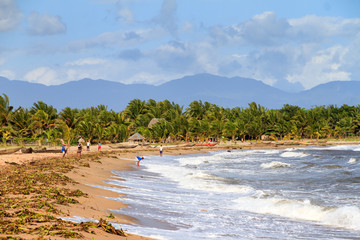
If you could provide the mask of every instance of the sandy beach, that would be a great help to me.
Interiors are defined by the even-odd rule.
[[[100,154],[94,146],[90,151],[83,151],[82,162],[91,156],[96,157],[96,161],[89,161],[81,166],[77,166],[66,175],[77,183],[70,184],[65,187],[72,189],[79,189],[89,195],[86,197],[78,197],[79,204],[74,204],[60,207],[62,212],[58,217],[79,217],[88,218],[96,220],[103,219],[107,219],[111,213],[109,209],[118,209],[128,207],[124,203],[107,199],[102,196],[121,198],[127,196],[122,196],[112,191],[90,186],[91,185],[111,187],[103,181],[113,178],[112,171],[131,171],[136,170],[136,156],[145,156],[144,162],[146,160],[146,156],[159,154],[159,145],[139,146],[135,148],[127,149],[115,149],[108,146],[104,145]],[[281,141],[276,142],[248,142],[224,143],[214,146],[190,146],[183,144],[163,145],[164,154],[175,155],[181,155],[193,153],[200,153],[209,151],[224,150],[230,151],[234,149],[244,149],[287,148],[305,146],[322,146],[348,144],[359,144],[359,142],[337,141]],[[43,159],[57,159],[61,158],[62,153],[37,153],[25,154],[17,152],[18,153],[0,155],[0,167],[3,168],[11,164],[26,164]],[[123,229],[126,233],[126,237],[117,236],[101,231],[96,231],[96,236],[88,233],[84,234],[85,239],[116,239],[151,239],[151,238],[135,235],[127,232]],[[108,221],[122,224],[137,224],[137,220],[130,217],[118,214],[113,214],[114,217]],[[67,158],[76,157],[75,147],[74,146],[68,154]],[[31,239],[36,236],[21,236],[26,239]],[[51,236],[51,239],[63,239],[59,238]]]

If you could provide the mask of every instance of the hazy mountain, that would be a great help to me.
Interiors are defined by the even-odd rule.
[[[307,107],[327,105],[333,104],[334,105],[340,106],[344,104],[351,105],[360,105],[360,81],[335,81],[319,85],[309,90],[294,94],[294,100],[292,103],[295,105]]]
[[[187,76],[183,78],[170,81],[159,86],[143,84],[132,84],[128,85],[104,80],[98,80],[84,79],[59,85],[48,86],[23,81],[9,80],[0,76],[0,94],[6,93],[9,96],[11,105],[18,107],[18,106],[29,107],[35,102],[40,100],[59,109],[59,110],[67,106],[74,108],[84,108],[103,104],[116,111],[123,110],[132,99],[138,98],[144,100],[152,99],[159,101],[166,99],[187,107],[188,104],[195,100],[207,101],[225,107],[247,107],[250,102],[255,102],[267,108],[280,108],[285,104],[290,104],[299,106],[305,108],[309,108],[318,105],[335,105],[340,106],[344,104],[352,105],[356,105],[360,104],[360,82],[356,81],[338,82],[332,82],[320,85],[312,89],[295,93],[291,93],[283,91],[265,84],[263,82],[252,79],[237,77],[229,78],[205,74],[200,74],[192,76]]]

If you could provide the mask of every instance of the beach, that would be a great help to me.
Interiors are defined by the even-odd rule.
[[[114,185],[106,182],[113,179],[120,181],[125,181],[121,177],[121,171],[135,171],[138,169],[136,165],[136,156],[145,156],[144,162],[147,161],[147,156],[159,156],[159,145],[139,146],[135,148],[127,149],[117,149],[103,144],[102,153],[97,152],[94,146],[90,151],[83,151],[82,161],[93,156],[92,160],[77,166],[65,175],[76,182],[67,185],[66,187],[74,190],[78,189],[87,194],[87,196],[78,197],[79,204],[73,204],[65,206],[60,206],[62,213],[56,217],[69,218],[79,217],[92,220],[106,219],[110,222],[127,225],[138,224],[140,219],[128,216],[125,214],[115,213],[109,210],[123,209],[129,207],[120,199],[128,197],[115,191],[110,191],[105,188],[122,188],[121,184],[114,187]],[[224,143],[214,146],[189,146],[185,144],[175,144],[163,145],[164,154],[176,156],[191,154],[200,154],[212,151],[232,151],[258,149],[281,149],[297,147],[314,146],[327,146],[347,144],[359,144],[358,142],[324,141],[292,141],[262,142],[233,142]],[[27,164],[44,159],[61,159],[61,153],[34,153],[30,154],[15,153],[6,155],[0,155],[0,166],[4,168],[8,165],[13,164]],[[126,233],[126,237],[116,236],[103,232],[97,230],[95,239],[151,239],[151,238],[135,235],[123,228]],[[74,146],[68,154],[67,158],[76,157],[75,147]],[[90,239],[95,236],[85,233],[85,239]],[[51,239],[63,239],[51,236]],[[150,235],[157,236],[156,232]],[[118,174],[115,176],[114,171]],[[113,218],[109,219],[112,214]],[[118,199],[113,200],[108,198]]]

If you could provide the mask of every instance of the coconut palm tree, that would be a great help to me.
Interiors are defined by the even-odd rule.
[[[31,120],[31,128],[33,131],[33,133],[39,141],[39,146],[41,146],[42,141],[44,137],[45,137],[44,132],[50,129],[55,127],[55,118],[52,118],[51,115],[47,114],[44,110],[39,109],[32,115]],[[52,131],[48,131],[48,133],[52,133]]]
[[[15,111],[12,117],[11,124],[13,131],[14,134],[17,139],[19,145],[23,145],[23,139],[32,137],[31,132],[32,134],[32,126],[31,128],[32,122],[32,118],[31,114],[28,109],[20,108],[16,111]]]
[[[4,96],[0,96],[0,123],[2,127],[4,127],[9,124],[9,123],[11,120],[13,112],[13,106],[10,106],[10,104],[9,97],[5,94],[2,95]]]
[[[205,114],[205,108],[201,100],[199,101],[193,101],[193,102],[189,104],[188,108],[186,108],[185,115],[189,118],[193,118],[197,120],[203,119],[203,118]]]
[[[236,140],[235,139],[235,137],[238,131],[237,127],[235,123],[231,121],[227,121],[224,126],[223,131],[224,136],[229,137],[231,137],[232,141]]]
[[[72,109],[68,107],[66,107],[60,112],[59,116],[60,116],[57,121],[57,127],[61,129],[64,141],[65,140],[67,140],[68,144],[69,145],[76,135],[75,130],[78,124],[83,118],[80,114],[78,109]]]
[[[143,101],[139,99],[133,99],[135,100],[131,100],[124,111],[124,115],[131,121],[135,122],[137,118],[138,115],[145,114],[147,111],[146,105],[145,101]]]

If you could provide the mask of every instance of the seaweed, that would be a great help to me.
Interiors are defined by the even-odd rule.
[[[0,170],[0,235],[0,239],[22,239],[15,235],[24,234],[28,234],[35,237],[32,239],[44,239],[43,236],[58,236],[66,238],[83,238],[82,232],[94,234],[94,228],[101,229],[106,232],[122,236],[126,236],[122,229],[115,229],[111,224],[101,218],[98,223],[89,222],[83,223],[74,223],[56,218],[62,212],[57,206],[73,204],[78,204],[79,202],[76,198],[83,197],[87,197],[87,194],[78,189],[73,191],[65,187],[69,184],[76,184],[76,182],[66,176],[66,173],[79,166],[90,166],[89,162],[100,162],[98,155],[79,160],[74,158],[61,159],[46,159],[33,161],[28,164],[21,164],[17,165],[9,164],[7,167]]]

